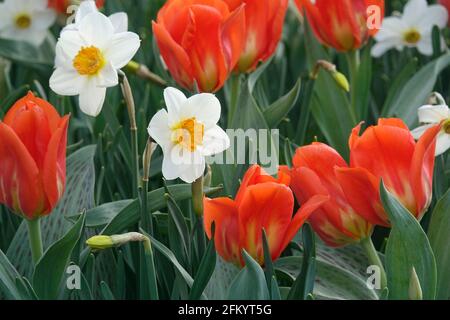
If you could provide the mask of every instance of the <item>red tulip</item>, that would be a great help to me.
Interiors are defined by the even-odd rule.
[[[0,203],[4,204],[16,213],[30,220],[50,214],[63,194],[65,186],[66,172],[66,147],[69,116],[60,117],[54,107],[44,100],[37,98],[30,92],[27,96],[16,102],[6,115],[4,121],[0,123]]]
[[[253,71],[257,66],[259,62],[263,62],[270,58],[274,53],[281,38],[284,20],[288,6],[288,0],[273,0],[269,1],[253,0],[224,0],[229,6],[231,10],[235,10],[241,5],[245,3],[246,33],[246,45],[240,57],[236,70],[243,73]]]
[[[207,235],[211,239],[211,224],[215,222],[215,243],[218,253],[227,261],[243,266],[244,262],[241,256],[242,249],[246,250],[260,264],[264,264],[264,259],[262,239],[262,229],[266,231],[272,260],[277,259],[298,231],[310,214],[326,201],[328,197],[322,196],[314,197],[303,205],[294,217],[292,217],[294,206],[294,197],[289,187],[290,177],[281,170],[277,179],[267,175],[261,167],[254,165],[246,173],[235,200],[227,198],[204,199],[204,222]]]
[[[450,0],[439,0],[438,2],[446,8],[449,13],[449,17],[450,15]],[[450,19],[448,25],[450,26]]]
[[[333,148],[321,143],[315,143],[308,146],[302,147],[297,150],[293,160],[294,167],[291,171],[292,182],[291,187],[300,204],[319,195],[328,196],[330,199],[320,207],[310,216],[309,221],[315,231],[326,244],[335,247],[357,242],[370,236],[373,229],[372,225],[359,215],[354,209],[348,201],[345,193],[337,177],[337,171],[341,168],[348,168],[348,166],[343,158]]]
[[[161,55],[171,74],[178,84],[191,91],[195,89],[195,82],[201,92],[216,92],[223,86],[239,59],[245,44],[245,20],[244,7],[241,6],[231,12],[226,3],[221,0],[168,0],[159,12],[156,22],[152,22],[154,32]]]
[[[432,186],[435,156],[436,137],[440,130],[440,125],[430,128],[416,143],[410,131],[401,119],[380,119],[378,125],[370,127],[359,137],[361,124],[354,129],[350,138],[350,145],[351,169],[340,171],[340,178],[347,196],[354,208],[362,213],[365,207],[370,206],[366,202],[376,196],[379,200],[379,186],[382,178],[387,189],[394,194],[399,200],[419,221],[430,205],[432,197]],[[372,214],[365,217],[371,222],[389,227],[389,220],[379,201],[371,206],[378,206],[380,210],[374,210]]]
[[[349,51],[358,49],[366,43],[370,36],[375,35],[381,26],[381,22],[384,15],[384,0],[342,0],[338,1],[322,0],[295,0],[300,10],[304,10],[311,26],[317,38],[324,44],[334,48],[339,51]],[[379,12],[370,12],[371,6],[378,6]],[[377,24],[373,25],[374,21]]]
[[[76,5],[80,3],[80,1],[70,0],[48,0],[48,7],[55,9],[58,13],[63,14],[68,14],[70,13],[66,11],[70,5]],[[95,0],[96,4],[98,8],[102,8],[104,5],[105,0]]]

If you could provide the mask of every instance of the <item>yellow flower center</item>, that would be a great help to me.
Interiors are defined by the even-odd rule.
[[[404,33],[404,41],[409,44],[416,44],[420,41],[422,36],[418,30],[413,28],[409,30]]]
[[[450,134],[450,119],[447,119],[443,124],[443,129],[446,134]]]
[[[103,68],[105,64],[105,60],[103,55],[101,51],[97,48],[93,46],[89,47],[84,47],[80,50],[76,56],[73,61],[73,65],[80,75],[94,76]]]
[[[172,128],[172,141],[176,144],[180,144],[184,148],[192,152],[196,150],[197,146],[203,144],[204,132],[204,125],[198,122],[195,117],[183,120]]]
[[[21,14],[17,16],[16,15],[15,22],[16,26],[20,29],[26,29],[30,27],[32,22],[30,15],[26,14]]]

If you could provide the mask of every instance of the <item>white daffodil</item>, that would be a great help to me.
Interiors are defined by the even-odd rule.
[[[205,157],[216,155],[228,149],[230,145],[230,140],[226,133],[217,125],[221,114],[221,106],[219,101],[213,94],[203,93],[188,98],[180,91],[174,88],[167,88],[164,93],[167,110],[160,110],[152,119],[148,128],[149,134],[163,150],[164,156],[162,168],[162,173],[167,180],[181,179],[187,183],[192,183],[204,174],[206,162]]]
[[[39,47],[44,41],[46,37],[48,28],[53,25],[56,19],[56,15],[54,11],[48,8],[48,0],[6,0],[0,3],[0,38],[17,40],[20,41],[25,41]]]
[[[414,138],[418,140],[426,131],[428,129],[438,124],[442,123],[442,127],[441,131],[438,135],[437,140],[436,151],[435,155],[438,156],[446,152],[450,147],[450,110],[441,95],[435,93],[434,94],[440,104],[434,105],[427,105],[423,106],[418,110],[419,120],[423,125],[419,127],[412,131]]]
[[[437,26],[441,29],[447,25],[448,17],[447,10],[441,5],[428,5],[426,0],[410,0],[405,6],[403,15],[399,17],[395,16],[388,17],[384,19],[380,30],[375,37],[377,42],[373,47],[371,52],[373,57],[379,57],[389,50],[395,48],[400,51],[407,47],[416,47],[421,54],[428,55],[433,55],[432,34],[433,27]],[[444,40],[442,44],[444,47]]]
[[[97,116],[101,111],[106,95],[106,88],[116,86],[118,82],[118,70],[126,66],[136,53],[140,45],[140,40],[137,34],[130,32],[117,32],[111,20],[99,12],[89,12],[78,22],[75,29],[62,31],[57,44],[55,64],[56,68],[50,80],[50,88],[59,95],[72,96],[79,95],[79,103],[82,111],[91,116]]]
[[[75,17],[74,23],[68,25],[62,30],[64,31],[73,30],[77,30],[83,18],[89,14],[93,12],[99,12],[95,1],[91,0],[86,0],[81,3],[77,9]],[[126,32],[128,31],[128,15],[124,12],[120,12],[112,14],[108,17],[114,27],[115,33]]]

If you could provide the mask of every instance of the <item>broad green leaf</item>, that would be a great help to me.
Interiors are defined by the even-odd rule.
[[[272,104],[266,109],[265,109],[263,113],[267,123],[270,128],[276,128],[280,123],[288,114],[296,104],[300,93],[301,87],[301,79],[299,79],[291,91],[284,96],[279,99]]]
[[[449,248],[450,242],[450,189],[439,201],[434,209],[428,231],[428,237],[436,259],[438,280],[437,289],[437,298],[446,300],[450,299],[450,252]]]
[[[450,53],[447,53],[427,64],[421,69],[408,81],[399,94],[385,110],[384,116],[393,116],[402,118],[409,126],[414,126],[417,122],[417,109],[426,103],[429,96],[433,91],[438,77],[441,72],[450,65]]]
[[[41,219],[41,224],[44,250],[64,235],[71,227],[74,222],[67,219],[68,216],[80,213],[84,210],[89,209],[94,206],[94,192],[95,178],[94,157],[96,149],[95,146],[89,146],[81,149],[67,158],[67,172],[66,189],[63,197],[50,216]],[[12,263],[23,276],[31,279],[33,262],[31,260],[31,252],[29,246],[28,234],[26,222],[23,222],[19,228],[7,251],[7,255]]]
[[[352,103],[358,119],[362,120],[367,118],[369,112],[371,93],[370,88],[371,90],[372,78],[373,74],[372,65],[372,60],[370,47],[366,47],[362,52],[362,57],[356,77],[356,80],[353,85],[354,87],[350,89],[355,91],[355,95],[356,99]]]
[[[24,298],[16,282],[16,279],[20,279],[20,275],[14,267],[9,261],[5,254],[0,250],[0,291],[7,299],[16,300],[20,300]]]
[[[217,254],[215,270],[205,290],[205,293],[209,299],[214,300],[223,300],[227,299],[227,297],[230,285],[237,275],[240,270],[236,265],[227,262],[223,260],[224,259]]]
[[[32,68],[47,69],[51,69],[54,63],[54,52],[46,52],[42,49],[50,45],[46,42],[39,48],[32,45],[26,42],[3,39],[0,39],[0,56],[11,60],[18,63],[26,65]]]
[[[92,228],[98,228],[106,225],[102,233],[111,235],[120,233],[137,223],[140,219],[139,204],[139,200],[124,200],[117,203],[114,202],[105,204],[87,211],[86,215],[87,227]],[[164,188],[161,188],[148,193],[148,202],[149,212],[152,212],[160,210],[166,207],[166,200],[164,196],[166,192]],[[169,191],[173,194],[176,201],[180,201],[190,199],[192,195],[191,185],[185,184],[183,185],[179,185],[169,186]],[[205,188],[205,194],[209,196],[222,190],[222,187],[217,187],[213,188]]]
[[[165,194],[169,216],[168,224],[169,238],[170,242],[170,246],[172,250],[177,257],[179,261],[183,262],[186,265],[188,265],[190,257],[189,256],[190,238],[190,234],[189,229],[187,225],[186,220],[180,208],[170,194]]]
[[[316,273],[316,260],[315,237],[311,227],[309,224],[305,224],[302,231],[303,241],[303,258],[301,272],[299,276],[295,281],[289,293],[288,299],[293,300],[306,300],[308,295],[314,293],[314,285]]]
[[[392,229],[387,244],[385,262],[389,292],[389,299],[396,300],[409,299],[409,290],[412,270],[414,267],[418,276],[422,290],[424,299],[434,299],[436,294],[436,283],[437,279],[436,270],[436,264],[432,249],[425,233],[419,223],[411,213],[381,184],[380,191],[382,202],[392,224]]]
[[[228,300],[269,300],[270,298],[269,289],[268,289],[264,272],[260,265],[243,249],[243,255],[246,266],[241,270],[230,286],[228,294]]]
[[[100,284],[100,292],[103,300],[116,300],[111,290],[106,282],[102,281]]]
[[[202,259],[198,270],[194,279],[194,282],[190,294],[189,298],[192,300],[198,300],[203,293],[214,272],[216,264],[216,252],[214,244],[214,238],[209,241],[206,252]]]
[[[37,264],[33,276],[33,287],[40,300],[56,299],[67,265],[68,266],[72,252],[75,246],[80,239],[84,230],[85,215],[83,214],[72,228],[67,232],[65,236],[56,242],[47,249],[42,257]]]

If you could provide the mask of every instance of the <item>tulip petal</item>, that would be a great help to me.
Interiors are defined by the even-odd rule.
[[[201,92],[214,92],[221,88],[225,82],[231,70],[228,68],[220,35],[223,17],[217,9],[209,6],[194,5],[189,8],[189,22],[186,27],[182,42],[182,46],[186,51],[191,62],[192,69]]]
[[[211,228],[213,221],[215,224],[215,244],[217,252],[227,261],[232,262],[241,263],[239,243],[238,214],[237,207],[234,201],[228,198],[220,198],[214,199],[204,198],[204,225],[207,236],[211,239],[212,235]]]
[[[243,4],[241,6],[237,8],[225,22],[222,28],[222,35],[224,51],[227,61],[229,71],[230,70],[234,69],[240,57],[245,46],[246,24],[245,22],[246,18]]]
[[[190,90],[193,89],[194,81],[192,73],[192,69],[189,57],[184,49],[178,44],[174,40],[163,26],[152,21],[153,32],[157,42],[161,55],[171,74],[176,81],[185,88]]]
[[[441,129],[441,125],[438,125],[426,131],[424,135],[420,138],[416,146],[412,160],[410,170],[410,177],[416,204],[416,210],[415,215],[419,220],[423,214],[431,203],[432,191],[432,187],[434,168],[436,141],[437,136]]]
[[[383,208],[379,194],[379,190],[380,180],[371,174],[366,170],[362,168],[336,168],[336,177],[340,184],[348,202],[356,212],[359,215],[372,224],[389,227],[387,216]]]
[[[47,153],[45,157],[43,171],[42,173],[43,185],[49,205],[49,211],[44,213],[50,214],[52,209],[54,208],[63,195],[65,189],[66,173],[66,157],[67,133],[69,122],[69,115],[62,118],[59,128],[55,131],[48,144]]]
[[[240,245],[254,258],[263,264],[262,229],[266,231],[268,243],[271,253],[272,259],[277,259],[276,253],[281,252],[285,233],[291,221],[294,207],[294,200],[292,192],[287,186],[271,182],[249,186],[247,189],[239,206],[239,225]]]
[[[4,123],[0,122],[0,202],[5,204],[15,212],[19,214],[23,214],[29,219],[33,219],[35,214],[41,210],[45,206],[45,201],[41,182],[39,176],[39,170],[30,154],[13,130]]]
[[[330,199],[329,196],[317,195],[310,198],[307,202],[303,204],[294,217],[291,222],[284,236],[284,239],[279,252],[275,252],[274,256],[276,257],[280,256],[282,252],[289,244],[303,225],[317,209]]]

